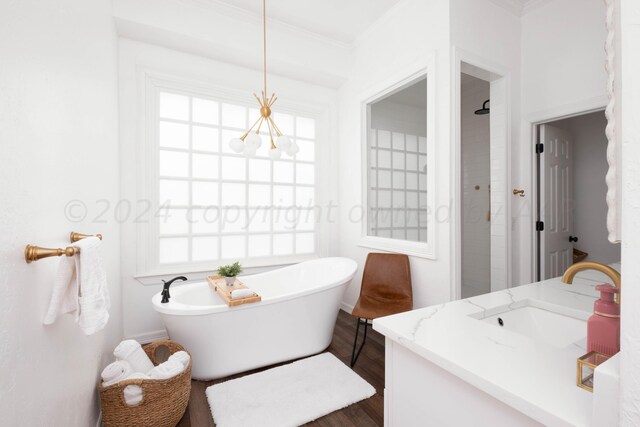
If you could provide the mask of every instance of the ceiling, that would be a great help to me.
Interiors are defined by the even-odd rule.
[[[267,19],[275,23],[279,23],[320,36],[326,39],[349,46],[376,21],[397,4],[405,0],[266,0]],[[251,15],[258,19],[262,14],[262,0],[190,0],[208,6],[221,13],[234,11],[246,15]],[[528,10],[551,0],[488,0],[518,15],[522,15]]]
[[[461,74],[461,85],[473,84],[474,83],[475,83],[482,79],[480,79],[471,75],[470,75],[463,72]]]
[[[496,4],[518,15],[523,15],[529,10],[536,7],[536,6],[540,6],[550,1],[551,0],[489,0]]]
[[[405,105],[411,107],[426,110],[427,79],[423,78],[416,82],[384,98],[382,101]]]
[[[267,0],[267,15],[268,19],[276,20],[346,44],[350,44],[380,17],[401,0]],[[257,14],[262,14],[262,0],[209,0],[209,3],[223,4],[235,7]]]

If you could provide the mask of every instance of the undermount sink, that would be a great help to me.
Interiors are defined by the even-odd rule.
[[[516,306],[504,310],[478,319],[496,327],[505,329],[557,347],[562,348],[582,340],[586,337],[586,323],[589,313],[576,312],[569,314],[556,311],[548,307],[541,307],[531,300],[521,302]]]

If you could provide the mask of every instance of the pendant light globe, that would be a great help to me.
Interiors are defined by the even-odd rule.
[[[262,139],[260,135],[256,133],[249,133],[246,138],[245,141],[248,146],[255,146],[257,150],[262,144]]]
[[[285,150],[285,151],[288,156],[292,157],[299,152],[299,147],[297,144],[293,143]]]
[[[244,150],[245,146],[245,143],[239,138],[234,138],[230,140],[229,145],[232,151],[236,153],[240,153]]]
[[[283,150],[285,150],[292,145],[292,141],[289,137],[285,135],[280,135],[276,140],[276,145]]]
[[[276,147],[277,148],[272,148],[269,152],[269,156],[271,160],[278,160],[280,159],[282,155],[282,151],[281,149]]]

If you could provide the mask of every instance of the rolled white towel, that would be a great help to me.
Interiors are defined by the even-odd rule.
[[[152,379],[166,379],[171,378],[181,373],[185,368],[180,361],[174,359],[170,359],[155,367],[146,374]]]
[[[176,360],[180,362],[186,370],[190,360],[190,355],[185,351],[178,351],[170,356],[168,360]]]
[[[106,366],[102,372],[101,375],[102,380],[105,387],[109,386],[116,383],[121,380],[126,378],[133,373],[132,367],[130,365],[127,361],[119,360]]]
[[[250,297],[255,295],[255,294],[251,289],[245,288],[246,289],[241,289],[233,290],[231,293],[231,298],[232,300]]]
[[[143,398],[143,392],[142,388],[138,385],[132,385],[134,384],[125,387],[123,392],[125,401],[127,405],[132,406],[137,405],[142,402]],[[149,376],[145,374],[136,372],[128,376],[126,379],[149,379]]]
[[[116,347],[113,353],[118,360],[127,360],[134,372],[147,372],[154,368],[153,364],[138,342],[134,340],[124,340]]]

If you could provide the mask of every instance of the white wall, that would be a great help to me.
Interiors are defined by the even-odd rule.
[[[339,144],[337,153],[340,184],[337,203],[340,207],[339,238],[339,254],[356,260],[361,267],[349,288],[345,297],[346,308],[354,304],[358,297],[363,264],[367,254],[375,250],[357,246],[361,239],[362,225],[359,219],[351,216],[353,207],[362,206],[362,115],[361,104],[367,97],[392,86],[426,65],[430,57],[435,57],[435,72],[426,78],[436,80],[435,101],[435,112],[436,118],[435,141],[427,141],[435,146],[437,190],[435,196],[437,206],[441,207],[442,220],[436,225],[436,260],[411,256],[411,265],[415,308],[450,300],[450,224],[447,216],[450,203],[449,176],[448,166],[450,159],[449,127],[450,105],[449,95],[450,65],[450,53],[448,29],[449,15],[448,0],[429,1],[407,0],[399,3],[371,27],[359,40],[354,50],[354,62],[348,81],[339,89]]]
[[[69,0],[54,2],[26,0],[18,2],[3,2],[0,20],[0,125],[1,142],[0,167],[0,305],[0,423],[9,426],[95,426],[98,415],[97,385],[100,371],[110,360],[110,354],[122,335],[119,269],[119,227],[113,220],[113,206],[118,198],[118,149],[116,41],[110,1]],[[89,337],[84,335],[68,315],[49,326],[42,325],[58,263],[57,259],[46,259],[27,265],[24,260],[24,247],[28,243],[49,247],[68,246],[69,233],[75,231],[104,234],[103,254],[112,302],[111,317],[106,329]],[[82,202],[88,207],[87,216],[76,221],[65,214],[65,207],[73,200],[81,201],[70,213],[80,216]],[[111,207],[100,224],[95,222],[97,199],[106,199]]]
[[[604,2],[599,0],[553,0],[529,12],[522,17],[522,109],[524,115],[605,95],[606,74],[604,68],[604,42],[606,35],[604,23],[605,11]]]
[[[144,184],[138,174],[145,153],[141,149],[144,137],[145,91],[145,74],[162,76],[209,90],[219,88],[244,94],[250,104],[253,100],[251,93],[261,87],[263,75],[260,71],[158,46],[123,38],[119,40],[119,58],[120,94],[122,199],[137,201],[145,201]],[[282,103],[310,105],[327,111],[327,116],[318,126],[318,136],[316,149],[317,169],[323,178],[317,178],[319,195],[316,200],[322,209],[320,250],[323,257],[338,252],[334,238],[337,234],[335,202],[329,217],[328,201],[337,191],[337,175],[323,172],[330,169],[329,156],[333,156],[337,149],[337,94],[335,90],[282,77],[269,72],[269,87],[278,94],[278,101],[273,108],[275,112]],[[190,273],[186,271],[176,271],[171,274],[161,275],[153,271],[146,271],[139,257],[140,227],[145,227],[147,222],[139,223],[128,221],[122,224],[122,279],[123,287],[124,335],[145,342],[166,334],[160,319],[151,304],[151,296],[161,291],[161,280],[184,274],[191,279],[205,279],[207,272]],[[262,269],[246,269],[247,275]],[[211,271],[215,270],[217,264],[211,264]]]
[[[436,216],[436,260],[431,260],[415,257],[411,259],[414,287],[414,306],[419,307],[449,300],[455,295],[454,282],[456,256],[454,243],[456,239],[453,227],[453,214],[459,207],[455,201],[456,168],[455,161],[456,151],[452,142],[451,126],[452,120],[451,85],[455,78],[450,47],[454,46],[468,58],[475,58],[505,71],[509,76],[508,92],[511,105],[510,138],[515,141],[519,135],[520,79],[520,18],[490,1],[455,0],[432,2],[405,1],[400,3],[366,33],[356,47],[354,64],[349,81],[340,88],[340,133],[341,137],[340,168],[340,181],[349,184],[341,186],[340,204],[343,208],[340,226],[341,254],[356,259],[362,264],[369,249],[357,247],[361,233],[361,225],[348,217],[349,207],[361,200],[360,160],[361,156],[360,105],[364,93],[370,93],[372,87],[384,88],[383,84],[392,85],[403,77],[420,58],[434,55],[436,59],[436,169],[435,174],[436,202],[430,213]],[[360,278],[356,277],[347,294],[346,305],[353,304],[357,298]]]
[[[393,132],[398,132],[410,135],[414,135],[426,137],[427,115],[426,109],[422,109],[414,106],[410,106],[385,99],[372,105],[371,124],[371,128],[376,129],[387,130]]]
[[[620,245],[609,243],[606,222],[607,210],[606,198],[607,188],[605,177],[608,170],[608,165],[606,157],[607,141],[605,133],[606,119],[602,111],[575,117],[552,123],[553,126],[561,127],[569,132],[572,137],[573,145],[573,221],[574,235],[580,239],[573,247],[590,254],[586,259],[608,264],[620,261]]]
[[[560,116],[578,113],[588,108],[604,107],[606,100],[606,74],[604,68],[605,6],[602,0],[554,0],[533,9],[522,17],[522,113],[523,123],[520,152],[514,156],[513,188],[524,188],[527,194],[533,194],[533,148],[531,122],[551,120]],[[534,278],[533,261],[533,203],[531,198],[514,201],[513,209],[515,222],[514,237],[514,248],[519,248],[519,275],[514,275],[514,285],[531,282]]]
[[[622,302],[620,387],[621,401],[620,426],[625,427],[640,426],[640,365],[637,358],[640,353],[640,288],[640,265],[638,261],[640,254],[640,174],[640,58],[637,54],[640,50],[640,2],[633,0],[620,0],[621,26],[617,36],[622,42],[619,69],[621,79],[617,80],[624,88],[624,92],[618,92],[619,111],[622,119],[617,129],[622,144],[622,180],[621,184],[622,196],[622,283],[623,295]]]
[[[487,214],[490,209],[489,189],[490,183],[490,130],[489,115],[478,115],[474,114],[489,97],[490,90],[489,83],[479,79],[475,79],[462,85],[461,102],[462,205],[462,294],[463,298],[491,291],[491,246],[490,223],[487,219]]]
[[[518,277],[518,265],[509,244],[510,237],[514,239],[513,245],[517,245],[517,235],[510,236],[512,225],[511,214],[514,198],[510,194],[512,178],[512,159],[518,156],[520,106],[521,22],[519,16],[489,0],[456,0],[451,2],[452,13],[451,22],[452,43],[455,48],[456,59],[484,70],[480,76],[491,81],[492,112],[489,118],[491,123],[491,191],[492,208],[491,231],[491,284],[493,291],[513,285],[512,277]],[[454,277],[459,281],[458,270],[461,266],[457,253],[454,257]],[[459,246],[462,238],[455,228],[452,240]],[[456,144],[459,139],[457,131],[459,122],[454,125],[455,132],[452,141]],[[465,66],[462,71],[469,73],[476,70],[472,67]],[[455,157],[459,157],[460,153],[456,145]],[[454,210],[460,209],[456,205]]]

